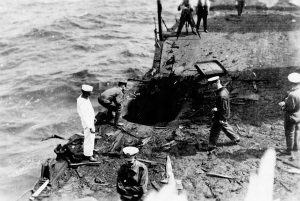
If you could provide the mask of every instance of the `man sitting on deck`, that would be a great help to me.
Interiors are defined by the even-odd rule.
[[[190,5],[189,0],[183,0],[183,1],[178,7],[178,11],[182,10],[181,15],[179,22],[179,23],[176,36],[177,36],[177,40],[185,23],[188,22],[190,25],[193,33],[198,35],[200,37],[199,31],[195,29],[195,23],[192,14],[193,10]]]

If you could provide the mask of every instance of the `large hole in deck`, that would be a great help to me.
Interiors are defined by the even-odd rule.
[[[153,79],[148,82],[143,83],[136,92],[137,96],[128,104],[127,113],[124,117],[127,121],[130,121],[136,123],[148,125],[155,125],[153,124],[168,122],[174,120],[179,113],[181,109],[187,90],[187,81],[181,81],[181,79],[177,77],[165,77]]]

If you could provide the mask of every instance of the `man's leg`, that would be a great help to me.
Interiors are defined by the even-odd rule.
[[[231,126],[232,125],[229,125],[227,121],[220,121],[220,123],[222,130],[226,135],[229,138],[234,142],[238,142],[240,140],[239,138]]]
[[[297,123],[295,127],[294,137],[293,148],[292,146],[293,150],[294,151],[298,151],[299,149],[298,145],[300,136],[300,123]]]
[[[181,16],[179,21],[179,25],[178,25],[176,37],[178,38],[185,23],[185,19]]]
[[[221,125],[220,125],[219,121],[215,120],[214,119],[213,124],[210,131],[209,142],[209,146],[214,146],[214,148],[217,144],[217,140],[218,140],[221,129]]]
[[[114,107],[116,108],[115,112],[115,116],[114,123],[116,126],[119,124],[119,120],[121,115],[121,104],[118,104]]]
[[[91,133],[89,129],[90,128],[86,128],[85,130],[84,128],[84,142],[83,144],[84,156],[88,157],[90,160],[91,161],[95,161],[95,159],[93,157],[94,144],[95,138],[95,134]]]
[[[207,14],[203,15],[203,22],[204,32],[207,32]]]
[[[201,16],[198,12],[197,17],[196,29],[199,30],[201,21]]]
[[[117,108],[116,107],[113,103],[107,102],[104,101],[98,98],[98,100],[99,104],[106,108],[107,110],[107,121],[110,121],[113,117],[112,111],[113,112],[114,110],[115,112]]]
[[[286,140],[287,152],[289,154],[291,154],[292,148],[294,147],[292,147],[294,139],[295,129],[296,125],[292,122],[290,121],[288,117],[286,117],[285,120],[284,124]]]

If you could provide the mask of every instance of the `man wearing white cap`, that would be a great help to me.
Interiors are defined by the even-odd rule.
[[[298,73],[292,73],[288,75],[288,80],[294,85],[292,89],[288,92],[288,95],[286,99],[285,97],[285,101],[279,103],[279,104],[285,112],[285,117],[284,124],[286,140],[287,148],[287,154],[291,156],[291,159],[295,159],[292,152],[294,151],[298,151],[298,145],[300,133],[300,74]]]
[[[209,148],[213,148],[212,149],[216,148],[218,138],[221,130],[225,133],[227,137],[231,139],[231,141],[235,144],[237,144],[240,140],[236,133],[234,131],[232,127],[228,124],[227,120],[229,119],[230,115],[230,106],[229,93],[227,89],[223,86],[222,85],[220,81],[219,76],[214,76],[216,77],[209,78],[208,80],[217,91],[216,90],[217,95],[216,104],[215,108],[212,109],[213,115],[213,124],[210,131],[209,142]]]
[[[82,85],[82,93],[77,99],[77,111],[81,119],[81,121],[84,133],[84,142],[83,146],[84,154],[91,162],[97,161],[96,160],[93,156],[94,145],[95,137],[95,127],[94,123],[95,117],[95,113],[92,105],[89,99],[89,97],[93,91],[93,87],[89,85]]]
[[[120,199],[123,201],[140,201],[143,199],[143,195],[147,192],[148,178],[148,170],[146,166],[142,163],[137,160],[136,159],[136,155],[139,151],[138,148],[134,147],[124,147],[123,150],[124,157],[126,161],[126,164],[123,164],[120,168],[118,172],[117,181],[117,191],[120,195]]]
[[[119,121],[121,114],[122,103],[124,99],[125,89],[126,91],[127,82],[123,81],[120,81],[117,87],[115,87],[108,89],[102,93],[101,94],[98,98],[98,100],[99,104],[106,108],[107,108],[107,120],[110,121],[113,117],[112,111],[113,112],[115,112],[114,125],[116,126],[120,126],[122,125]]]

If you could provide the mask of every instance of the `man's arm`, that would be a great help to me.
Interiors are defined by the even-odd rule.
[[[289,94],[285,101],[285,106],[284,110],[288,112],[293,112],[295,109],[296,105],[295,98],[294,99],[293,95]]]
[[[148,178],[148,170],[146,166],[144,167],[140,167],[139,174],[139,181],[140,181],[138,186],[133,186],[129,188],[131,189],[128,191],[134,195],[140,195],[138,196],[142,195],[147,192]]]
[[[127,191],[122,182],[123,179],[122,176],[124,173],[122,166],[121,167],[119,171],[118,170],[117,183],[117,192],[121,195],[129,195],[128,191]]]

